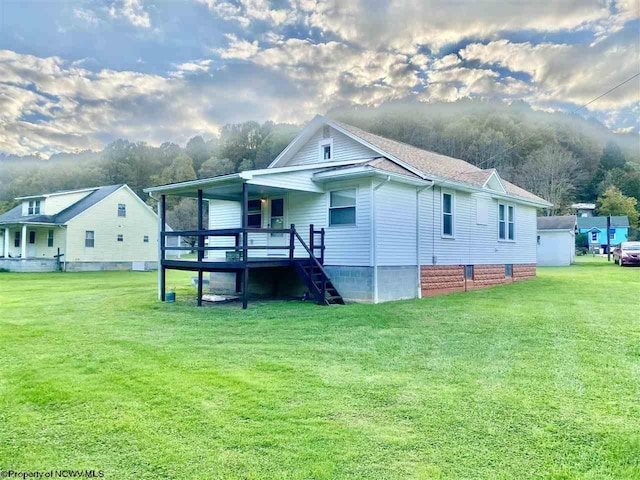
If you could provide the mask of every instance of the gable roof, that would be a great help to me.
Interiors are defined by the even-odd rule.
[[[0,216],[0,224],[25,223],[39,223],[57,225],[62,225],[102,200],[117,190],[124,186],[124,184],[96,187],[93,192],[58,213],[54,215],[22,215],[22,205],[19,205]]]
[[[575,215],[569,215],[565,216],[549,216],[537,217],[537,230],[565,230],[574,231],[576,226],[576,220],[577,220]]]
[[[389,139],[339,121],[328,119],[317,115],[281,153],[268,167],[272,168],[282,161],[288,161],[295,153],[311,136],[321,125],[327,125],[352,138],[403,169],[422,179],[456,183],[469,186],[475,189],[485,189],[491,178],[496,178],[502,188],[498,189],[490,189],[509,196],[518,198],[544,206],[551,206],[549,202],[515,185],[500,178],[495,169],[482,169],[462,160],[422,149],[405,143]]]
[[[594,228],[599,229],[607,229],[607,216],[596,216],[594,217],[578,217],[577,223],[579,229],[590,229]],[[629,221],[627,216],[611,216],[611,222],[610,226],[616,228],[629,228]]]

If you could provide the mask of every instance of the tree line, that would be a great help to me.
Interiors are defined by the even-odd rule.
[[[511,104],[478,100],[462,100],[457,102],[428,104],[413,102],[391,103],[375,108],[344,108],[329,112],[328,116],[381,135],[426,149],[465,160],[482,168],[497,168],[503,177],[555,204],[545,214],[560,214],[568,212],[571,203],[578,201],[593,202],[611,187],[640,204],[640,137],[636,134],[619,135],[613,133],[600,123],[577,116],[534,111],[524,103]],[[257,168],[265,168],[299,132],[301,125],[249,122],[225,125],[217,136],[205,139],[200,136],[193,137],[183,146],[168,142],[158,146],[121,139],[108,144],[101,152],[88,151],[53,155],[48,159],[0,155],[0,213],[12,207],[15,196],[109,184],[126,183],[144,199],[143,189],[150,186],[209,177]],[[193,202],[172,200],[168,213],[176,228],[191,228],[195,219]]]

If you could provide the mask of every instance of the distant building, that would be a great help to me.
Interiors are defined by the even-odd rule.
[[[582,217],[593,217],[596,205],[592,203],[577,203],[571,205],[572,210],[574,210],[577,216]]]
[[[90,270],[152,269],[157,267],[157,215],[128,186],[122,184],[28,196],[18,197],[19,205],[0,216],[0,268],[12,271],[54,271],[62,267],[67,271]]]
[[[597,217],[578,217],[577,221],[579,233],[587,234],[587,246],[591,251],[595,251],[599,253],[607,253],[607,216],[599,216]],[[609,232],[608,231],[610,245],[615,246],[628,240],[629,221],[627,216],[612,216]]]
[[[574,263],[575,259],[575,236],[577,228],[577,219],[575,215],[570,215],[566,216],[537,217],[537,265],[542,266],[568,266]]]

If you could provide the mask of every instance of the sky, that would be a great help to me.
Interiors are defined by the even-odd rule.
[[[183,144],[193,135],[213,136],[224,124],[251,120],[302,123],[333,108],[354,105],[379,105],[388,101],[412,99],[420,102],[454,101],[467,96],[527,102],[535,109],[570,112],[640,71],[640,0],[505,0],[501,1],[419,0],[326,1],[322,0],[0,0],[0,152],[24,155],[99,148],[118,137],[157,145],[167,140]],[[596,118],[613,131],[640,134],[640,76],[580,112],[585,116]]]

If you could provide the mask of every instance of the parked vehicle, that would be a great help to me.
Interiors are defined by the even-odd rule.
[[[640,265],[640,242],[623,242],[617,247],[613,251],[614,263],[615,263],[621,266],[629,265],[633,264]]]

